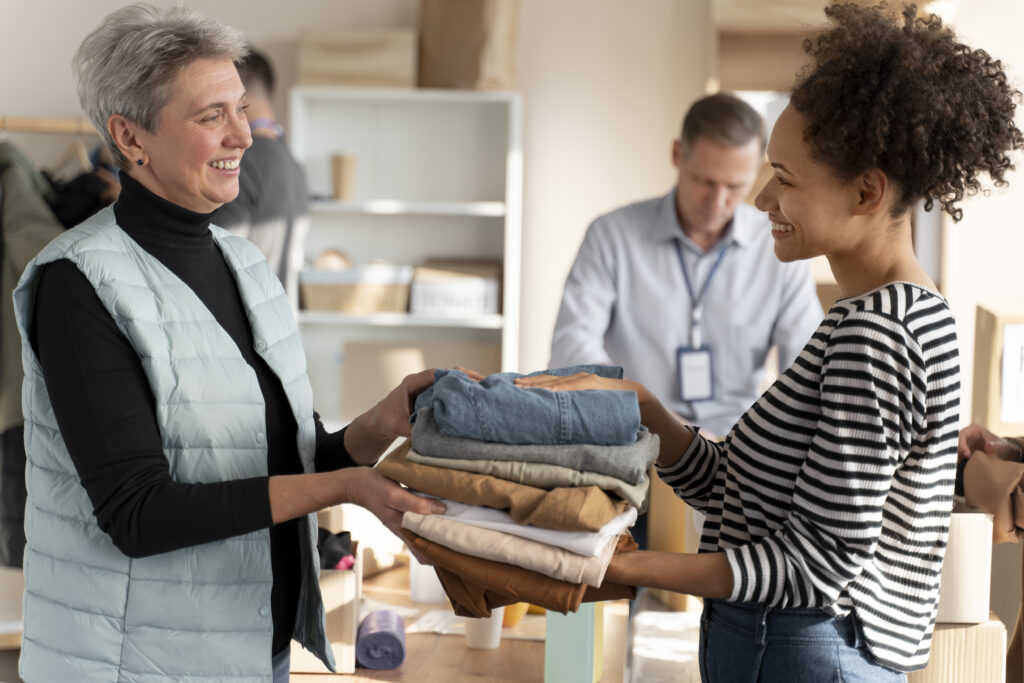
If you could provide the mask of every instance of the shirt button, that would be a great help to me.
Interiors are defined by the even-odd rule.
[[[258,443],[262,444],[266,441],[266,437],[265,433],[261,432],[260,432],[256,434],[256,439]]]
[[[259,612],[261,616],[266,617],[269,613],[269,608],[266,606],[261,606],[259,610]]]
[[[266,350],[267,346],[266,342],[261,339],[255,342],[255,348],[258,352],[262,352]]]

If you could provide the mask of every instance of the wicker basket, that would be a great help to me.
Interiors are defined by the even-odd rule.
[[[394,266],[379,264],[370,265],[339,272],[319,271],[305,271],[300,274],[301,307],[308,310],[361,314],[385,312],[407,312],[413,268],[409,266]]]

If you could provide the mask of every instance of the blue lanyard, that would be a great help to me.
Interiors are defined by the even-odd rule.
[[[712,279],[721,264],[730,244],[722,248],[705,281],[698,294],[694,295],[694,290],[687,270],[679,240],[675,238],[674,243],[685,283],[691,302],[691,315],[690,342],[691,348],[696,349],[702,347],[701,323],[702,319],[704,302]]]

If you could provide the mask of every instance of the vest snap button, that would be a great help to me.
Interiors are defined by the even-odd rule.
[[[256,438],[257,442],[261,444],[265,442],[266,438],[265,434],[262,432],[260,432],[256,434]]]
[[[255,348],[258,352],[262,352],[266,350],[267,346],[266,342],[262,340],[257,340],[255,344]]]
[[[269,608],[266,606],[261,606],[259,610],[260,615],[266,617],[269,613]]]

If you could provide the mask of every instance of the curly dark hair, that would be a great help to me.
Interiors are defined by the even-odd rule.
[[[1024,146],[1024,136],[1014,123],[1014,111],[1022,93],[1010,86],[1000,61],[959,42],[936,14],[918,17],[916,5],[908,4],[898,14],[884,2],[870,8],[850,2],[828,6],[824,11],[833,25],[804,43],[804,49],[814,60],[799,76],[791,97],[792,106],[810,121],[804,135],[813,155],[847,181],[874,167],[884,171],[899,187],[892,214],[897,217],[922,197],[929,211],[937,200],[955,222],[963,217],[957,202],[982,190],[979,175],[985,172],[998,188],[1009,185],[1004,176],[1015,167],[1009,155]]]

